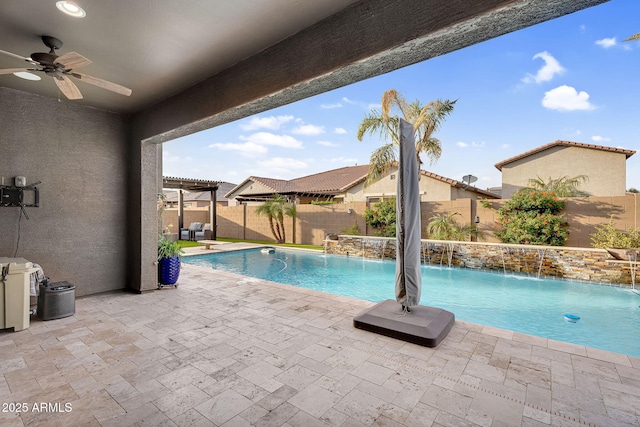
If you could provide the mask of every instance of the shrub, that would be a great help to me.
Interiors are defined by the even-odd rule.
[[[309,203],[312,205],[330,205],[337,204],[337,202],[333,200],[314,200]]]
[[[505,243],[541,245],[564,246],[569,233],[566,229],[568,225],[560,211],[565,208],[565,203],[557,198],[553,192],[523,189],[513,195],[498,212],[497,228],[494,234]]]
[[[376,203],[369,208],[365,209],[363,216],[367,225],[377,230],[375,235],[386,237],[396,237],[396,198],[391,198]]]
[[[455,216],[460,215],[457,211],[449,215],[437,214],[431,217],[426,229],[429,239],[438,240],[451,240],[464,241],[469,239],[474,233],[478,232],[478,238],[481,234],[474,225],[462,225],[456,221]]]
[[[345,228],[340,231],[341,234],[352,235],[360,235],[360,231],[359,227],[357,223],[354,223],[354,225],[350,227]]]
[[[615,228],[613,214],[608,223],[596,225],[596,232],[590,235],[593,248],[618,248],[622,249],[631,248],[636,248],[640,247],[640,230],[632,228],[627,232],[619,230]]]

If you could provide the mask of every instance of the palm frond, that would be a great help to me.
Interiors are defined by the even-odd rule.
[[[623,41],[627,41],[640,40],[640,32],[639,32],[628,38]]]
[[[396,151],[396,147],[394,143],[390,143],[378,148],[372,153],[370,158],[368,175],[365,181],[365,185],[369,185],[376,181],[389,171],[397,159]]]
[[[369,134],[373,135],[378,134],[384,138],[388,138],[388,134],[386,132],[386,128],[385,124],[377,111],[374,110],[365,117],[360,124],[357,131],[357,139],[362,142],[364,135]]]
[[[529,179],[529,187],[537,190],[553,192],[560,197],[586,197],[590,196],[590,193],[579,189],[579,186],[589,180],[588,176],[584,175],[579,175],[572,177],[566,176],[554,179],[550,177],[546,183],[539,175],[534,179]]]
[[[398,108],[403,115],[406,116],[405,112],[408,110],[408,105],[404,99],[401,94],[394,89],[392,89],[383,93],[381,102],[382,108],[382,118],[387,121],[391,116],[391,112],[394,106]]]

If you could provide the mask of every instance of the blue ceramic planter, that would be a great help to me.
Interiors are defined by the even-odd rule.
[[[160,258],[158,266],[158,280],[160,284],[169,285],[174,285],[177,281],[179,276],[180,270],[180,259],[177,255],[176,257],[166,258]]]

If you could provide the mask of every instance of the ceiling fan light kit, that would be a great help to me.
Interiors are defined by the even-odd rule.
[[[60,11],[70,16],[78,18],[82,18],[86,16],[86,12],[82,8],[76,4],[70,1],[57,1],[56,6]]]
[[[26,71],[19,71],[12,73],[12,74],[18,77],[26,80],[37,81],[41,80],[40,76],[37,75]]]
[[[115,83],[99,78],[76,72],[75,69],[91,64],[90,60],[75,52],[70,52],[59,56],[54,52],[61,48],[63,44],[59,39],[49,36],[41,36],[43,43],[51,50],[47,53],[41,52],[32,53],[28,58],[6,51],[0,50],[0,53],[29,62],[33,67],[21,68],[1,69],[0,74],[14,74],[19,77],[31,80],[40,80],[39,76],[32,73],[37,72],[42,72],[53,78],[55,83],[61,92],[70,100],[82,99],[83,97],[80,91],[70,78],[70,76],[89,84],[126,96],[131,96],[132,90]]]

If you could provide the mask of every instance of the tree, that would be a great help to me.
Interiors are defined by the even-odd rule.
[[[633,187],[631,187],[626,191],[629,193],[640,193],[640,190],[637,189]]]
[[[465,241],[469,239],[472,234],[476,233],[476,227],[473,225],[463,225],[457,222],[455,217],[462,214],[455,212],[448,215],[441,214],[437,214],[431,217],[426,229],[429,239],[438,240],[448,240]]]
[[[375,235],[387,237],[396,237],[396,198],[390,198],[376,203],[372,206],[365,209],[363,216],[367,225],[378,230]]]
[[[522,189],[514,194],[511,199],[504,204],[503,208],[498,210],[497,228],[494,234],[504,243],[563,246],[568,237],[567,224],[560,212],[565,207],[565,203],[559,200],[554,193],[532,189]]]
[[[357,137],[360,142],[366,134],[379,134],[387,143],[374,151],[371,155],[368,175],[366,181],[367,185],[372,183],[388,172],[397,160],[396,148],[399,144],[399,125],[401,117],[414,126],[416,145],[416,155],[418,163],[421,164],[420,154],[425,153],[432,163],[438,160],[442,151],[440,141],[432,135],[452,111],[457,100],[438,100],[430,102],[423,107],[418,100],[408,104],[396,90],[392,89],[383,93],[381,111],[373,110],[367,114],[358,127]],[[399,115],[392,115],[393,112],[399,112]]]
[[[255,209],[255,214],[267,216],[272,234],[275,238],[277,243],[285,243],[285,237],[284,216],[295,217],[296,213],[296,205],[292,203],[288,203],[283,196],[276,193],[272,198],[268,200],[262,205]]]
[[[578,175],[574,177],[565,176],[555,179],[549,178],[547,182],[538,176],[534,179],[529,179],[529,187],[542,191],[552,192],[559,197],[587,197],[591,195],[590,193],[579,189],[578,187],[583,183],[588,182],[588,176],[584,175]]]

